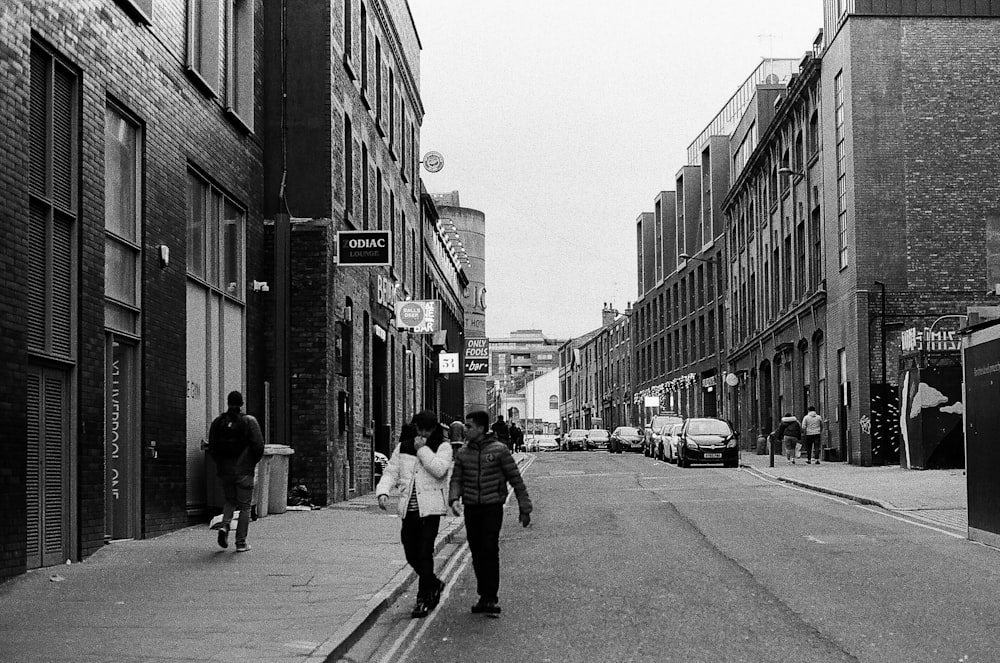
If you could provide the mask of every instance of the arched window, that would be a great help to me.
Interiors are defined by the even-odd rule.
[[[549,408],[558,410],[559,404],[558,397],[555,395],[551,395],[549,399]]]

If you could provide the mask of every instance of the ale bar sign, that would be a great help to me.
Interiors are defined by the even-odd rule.
[[[341,231],[337,232],[338,252],[338,264],[356,266],[391,266],[392,250],[391,232],[387,230],[375,230],[373,231]]]

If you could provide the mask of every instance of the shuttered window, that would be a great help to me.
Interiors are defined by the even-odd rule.
[[[27,512],[27,564],[29,568],[57,564],[65,561],[68,528],[67,524],[66,487],[68,483],[67,446],[68,431],[67,376],[65,372],[54,369],[31,368],[28,375],[27,402],[27,421],[28,425],[26,482]]]
[[[75,260],[74,239],[77,210],[77,172],[78,148],[77,77],[73,71],[40,45],[33,44],[31,50],[29,151],[30,163],[28,344],[31,352],[69,361],[73,356],[74,289],[73,276]]]

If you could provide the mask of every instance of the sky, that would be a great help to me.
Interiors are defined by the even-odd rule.
[[[487,335],[496,337],[517,329],[540,329],[551,338],[571,339],[600,326],[605,301],[622,311],[637,298],[635,222],[640,213],[652,210],[654,197],[662,190],[672,190],[675,175],[685,163],[688,147],[764,57],[802,58],[822,25],[822,0],[619,0],[612,2],[581,0],[408,0],[421,41],[420,86],[425,115],[421,131],[421,154],[434,150],[444,155],[444,168],[438,173],[421,172],[430,193],[459,190],[462,205],[482,211],[486,217]]]

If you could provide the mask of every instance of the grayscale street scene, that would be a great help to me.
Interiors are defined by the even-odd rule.
[[[5,0],[0,7],[0,186],[5,202],[0,240],[0,662],[169,663],[723,662],[994,663],[1000,660],[1000,74],[1000,0],[803,0],[583,3],[570,0]]]

